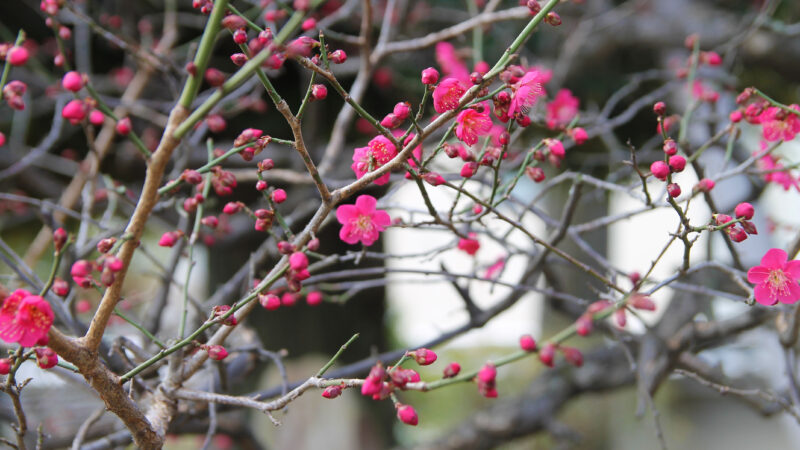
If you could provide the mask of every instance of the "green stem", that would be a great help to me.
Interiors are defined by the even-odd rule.
[[[142,326],[132,319],[127,316],[118,309],[120,308],[114,308],[114,314],[118,316],[141,332],[153,342],[164,350],[167,346],[155,336]]]
[[[228,0],[216,0],[211,13],[205,27],[200,43],[193,62],[195,69],[194,73],[190,74],[185,84],[178,103],[184,108],[189,109],[199,90],[204,74],[209,62],[220,27],[228,5]],[[179,139],[183,134],[174,136]]]
[[[343,344],[340,348],[326,364],[314,375],[318,378],[323,376],[326,371],[330,368],[346,349],[360,336],[359,333],[355,333],[345,344]]]
[[[800,111],[796,110],[785,105],[773,99],[760,90],[754,87],[750,87],[751,90],[768,102],[773,106],[777,107],[787,112],[800,116]]]
[[[54,251],[54,257],[50,272],[47,280],[45,284],[40,291],[39,296],[44,296],[52,286],[54,282],[61,260],[64,250],[70,245],[71,241],[67,239],[67,241],[64,245],[60,251]]]

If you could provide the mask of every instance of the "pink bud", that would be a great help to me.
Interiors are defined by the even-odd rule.
[[[85,260],[77,260],[71,267],[71,276],[76,277],[87,277],[91,274],[92,270],[92,266],[90,262]]]
[[[309,306],[316,306],[322,303],[323,297],[322,293],[318,291],[311,291],[313,292],[309,292],[306,296],[306,301]]]
[[[123,136],[127,136],[131,130],[131,123],[130,118],[126,117],[119,120],[116,125],[116,132]]]
[[[173,231],[169,231],[164,233],[160,239],[158,245],[164,247],[171,247],[175,245],[177,241],[182,235],[177,232]]]
[[[83,120],[86,116],[86,111],[84,103],[81,100],[73,99],[64,106],[61,113],[63,118],[68,120],[74,124]]]
[[[312,95],[313,99],[318,100],[322,100],[326,98],[327,96],[327,89],[324,85],[320,84],[314,84],[312,87]]]
[[[6,137],[4,133],[0,132],[0,147],[2,147],[5,143],[6,141]]]
[[[679,173],[685,169],[686,164],[686,160],[683,156],[679,155],[674,155],[669,158],[669,165],[673,172]]]
[[[461,250],[465,252],[470,255],[475,255],[480,247],[480,243],[477,239],[477,235],[474,233],[469,233],[468,236],[470,238],[460,238],[457,247]]]
[[[673,139],[669,138],[665,140],[663,144],[662,149],[668,156],[672,156],[676,154],[677,152],[677,145],[676,143]]]
[[[397,416],[400,421],[408,425],[416,426],[418,423],[418,417],[416,412],[412,406],[408,405],[398,404],[397,405]]]
[[[734,226],[727,231],[732,241],[737,242],[741,242],[745,240],[748,236],[745,230],[739,227]]]
[[[248,60],[247,56],[243,53],[239,52],[240,53],[233,53],[230,57],[232,63],[237,66],[241,66],[245,64]]]
[[[427,172],[422,175],[423,180],[433,186],[438,186],[445,183],[446,181],[443,176],[438,173],[434,172]]]
[[[68,236],[66,231],[62,228],[57,228],[53,233],[53,237],[54,245],[56,252],[60,252],[63,248],[67,241]]]
[[[27,62],[29,58],[29,54],[28,50],[24,47],[18,46],[13,46],[8,52],[7,57],[7,61],[13,66],[22,66]]]
[[[558,26],[562,24],[562,21],[559,15],[555,12],[551,11],[545,16],[544,21],[546,23],[552,26]]]
[[[528,7],[531,15],[535,15],[541,11],[541,6],[537,0],[528,0],[523,4]]]
[[[422,83],[426,85],[433,85],[437,83],[439,79],[439,73],[434,67],[430,67],[423,70],[421,78]]]
[[[219,221],[217,217],[215,216],[206,216],[201,219],[201,223],[206,226],[213,229],[216,229],[218,225]]]
[[[752,222],[748,221],[744,221],[740,223],[740,224],[746,233],[750,235],[757,235],[758,233],[756,227]]]
[[[347,56],[344,50],[338,49],[328,55],[329,60],[335,64],[340,64],[344,63],[347,59]]]
[[[546,177],[544,170],[540,167],[536,166],[534,167],[529,166],[525,170],[526,175],[533,181],[537,183],[543,181]]]
[[[731,112],[729,116],[730,121],[733,123],[739,123],[743,118],[743,114],[741,110],[736,110],[732,112]]]
[[[713,189],[715,185],[714,181],[710,179],[704,178],[705,179],[701,179],[695,187],[697,190],[705,192],[709,192]]]
[[[465,178],[469,178],[473,176],[477,170],[478,166],[477,162],[472,161],[474,162],[468,162],[464,164],[460,172],[460,175]]]
[[[230,14],[222,19],[221,23],[222,27],[232,31],[246,27],[247,25],[246,21],[241,17],[234,14]]]
[[[549,367],[553,367],[555,352],[555,345],[548,342],[541,348],[538,354],[540,361],[544,364]]]
[[[583,364],[583,356],[581,352],[577,349],[572,347],[560,347],[560,349],[565,358],[568,362],[576,367],[581,367]]]
[[[236,202],[228,202],[223,208],[223,213],[228,215],[232,215],[235,214],[240,211],[242,206],[240,203]]]
[[[717,53],[712,51],[703,52],[702,58],[708,64],[712,66],[717,66],[722,64],[722,60],[721,56]]]
[[[278,251],[282,254],[288,255],[296,251],[296,247],[291,243],[287,241],[279,241],[277,244]]]
[[[754,208],[752,204],[746,202],[742,202],[737,205],[735,209],[735,216],[738,218],[742,218],[746,220],[751,220],[754,215]]]
[[[423,348],[410,352],[409,355],[413,357],[418,364],[423,366],[431,364],[436,361],[437,357],[436,353],[429,349]]]
[[[243,29],[237,29],[233,34],[233,39],[236,44],[242,45],[246,43],[247,41],[247,32]]]
[[[277,190],[273,191],[271,195],[272,201],[279,204],[285,201],[287,196],[285,191],[282,189],[275,189]]]
[[[69,292],[69,284],[64,280],[58,277],[56,277],[53,282],[52,289],[55,294],[61,297],[65,297]]]
[[[626,326],[627,322],[626,312],[625,308],[620,308],[616,310],[615,309],[614,316],[617,324],[620,328],[624,328]]]
[[[7,358],[4,358],[0,359],[0,375],[8,375],[12,366],[12,362],[11,359]]]
[[[309,18],[305,20],[301,23],[301,28],[303,31],[307,31],[315,28],[317,24],[316,20],[313,18]]]
[[[213,68],[208,68],[205,73],[204,77],[206,81],[210,86],[215,87],[221,86],[225,81],[225,75],[220,70]]]
[[[563,159],[565,156],[565,150],[561,141],[556,139],[551,138],[547,138],[543,140],[543,141],[550,151],[550,154],[554,156],[559,159]]]
[[[593,328],[593,323],[591,315],[583,314],[577,320],[575,324],[576,328],[576,333],[581,336],[586,336],[590,334]]]
[[[676,183],[671,183],[667,185],[667,192],[669,196],[673,198],[677,198],[681,194],[681,190],[680,186]]]
[[[532,352],[536,351],[537,346],[536,342],[532,336],[528,334],[521,336],[519,340],[519,344],[521,349],[527,352]]]
[[[73,92],[77,92],[81,90],[83,86],[83,77],[79,72],[75,71],[70,71],[65,74],[62,79],[62,85],[65,89]]]
[[[666,112],[666,106],[664,102],[660,101],[656,102],[653,106],[653,111],[656,115],[660,116],[663,116]]]
[[[261,191],[263,191],[267,189],[268,187],[268,185],[266,181],[262,180],[258,180],[255,187],[256,187],[256,190]]]
[[[652,299],[646,296],[639,294],[634,294],[628,299],[628,304],[634,308],[642,310],[652,311],[656,311],[656,306]]]
[[[43,369],[48,369],[53,367],[57,365],[58,361],[58,357],[55,351],[47,347],[39,347],[34,350],[36,357],[38,366]]]
[[[581,127],[577,127],[570,130],[570,135],[575,142],[576,145],[581,145],[588,140],[588,135],[585,129]]]
[[[112,255],[108,255],[105,260],[105,265],[110,271],[114,272],[118,272],[122,270],[123,266],[123,261],[118,258]]]
[[[324,389],[322,396],[325,398],[332,399],[340,396],[344,388],[344,385],[336,385],[334,386],[330,386]]]
[[[314,238],[309,241],[306,246],[308,250],[312,251],[316,251],[319,249],[320,243],[319,238]]]
[[[461,368],[460,364],[456,362],[451,362],[453,363],[448,364],[444,370],[443,373],[443,378],[451,378],[457,376],[460,372]]]
[[[208,356],[212,359],[217,361],[225,359],[228,355],[228,352],[223,346],[219,345],[211,345],[207,347]]]
[[[714,220],[716,225],[722,225],[729,222],[733,220],[734,219],[730,216],[725,214],[716,214],[712,216]]]
[[[668,165],[662,161],[656,161],[650,165],[650,169],[653,175],[658,179],[662,181],[666,180],[670,170]]]
[[[295,252],[290,255],[289,259],[289,263],[292,270],[296,271],[300,271],[306,269],[309,263],[307,256],[302,252]]]
[[[472,211],[474,215],[478,215],[482,213],[483,211],[483,206],[479,204],[477,204],[473,206]]]
[[[105,115],[100,111],[96,109],[95,109],[90,112],[89,117],[89,122],[93,125],[98,126],[103,125],[103,124],[105,120]]]
[[[281,305],[281,301],[279,297],[273,294],[269,294],[263,295],[259,295],[259,301],[262,307],[268,310],[274,310],[278,309]]]
[[[408,118],[410,114],[410,104],[407,102],[400,102],[395,105],[393,109],[393,113],[398,119],[402,121]]]
[[[290,307],[295,305],[296,301],[296,297],[293,293],[289,292],[285,292],[281,297],[281,305],[284,306]]]

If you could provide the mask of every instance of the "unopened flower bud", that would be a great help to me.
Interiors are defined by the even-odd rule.
[[[219,361],[224,359],[228,356],[228,352],[223,346],[219,345],[211,345],[207,346],[207,350],[209,358]]]
[[[436,361],[437,357],[436,353],[429,349],[423,348],[408,353],[412,356],[419,365],[429,365]]]
[[[460,372],[461,368],[460,364],[456,362],[451,362],[453,363],[448,364],[444,370],[443,373],[443,378],[451,378],[457,376]]]
[[[754,208],[752,204],[746,202],[742,202],[737,205],[734,212],[737,218],[742,218],[746,220],[751,220],[754,215]]]
[[[521,349],[527,352],[532,352],[536,351],[537,346],[536,342],[532,336],[528,334],[521,336],[519,340],[519,344]]]

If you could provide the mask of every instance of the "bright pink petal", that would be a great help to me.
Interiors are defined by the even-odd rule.
[[[0,339],[8,343],[13,343],[18,342],[23,332],[23,328],[17,324],[13,322],[9,322],[0,327]]]
[[[796,281],[790,281],[788,284],[787,289],[778,292],[777,299],[782,303],[788,304],[792,304],[800,300],[800,285],[798,285]]]
[[[784,268],[784,272],[788,274],[792,279],[796,280],[800,279],[800,260],[791,260],[786,263]]]
[[[757,285],[754,289],[755,300],[759,303],[768,306],[775,305],[778,301],[777,297],[775,296],[766,283],[762,283]]]
[[[360,236],[356,227],[351,224],[345,224],[340,231],[339,237],[343,241],[348,244],[356,244],[360,240]]]
[[[786,262],[788,257],[787,253],[783,250],[778,248],[772,248],[762,257],[761,262],[761,266],[770,269],[782,269]]]
[[[372,213],[375,209],[377,202],[375,198],[369,195],[361,195],[356,199],[355,205],[360,215],[368,215]]]
[[[750,283],[756,284],[765,282],[769,276],[770,270],[765,267],[761,266],[757,266],[752,268],[748,271],[747,278]]]
[[[386,211],[382,210],[375,210],[371,215],[371,220],[373,225],[378,231],[382,231],[391,224],[391,219],[389,215]]]
[[[374,180],[374,184],[377,185],[383,185],[389,182],[390,180],[390,173],[387,173]]]
[[[346,225],[355,220],[357,220],[359,213],[357,207],[353,205],[340,205],[337,209],[336,213],[337,219],[340,223]]]
[[[366,231],[361,235],[361,241],[364,246],[368,246],[372,245],[376,241],[377,241],[379,237],[379,231],[373,228]]]

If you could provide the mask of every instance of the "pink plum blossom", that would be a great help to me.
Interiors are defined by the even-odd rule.
[[[367,147],[356,148],[353,157],[353,163],[351,167],[359,179],[365,175],[369,171],[374,170],[384,165],[397,155],[397,149],[391,141],[380,134],[368,142]],[[390,175],[388,172],[374,181],[376,185],[381,185],[385,184],[389,181]]]
[[[759,115],[759,120],[762,126],[762,130],[764,139],[771,142],[783,139],[787,141],[795,139],[796,134],[800,133],[800,119],[797,115],[783,110],[777,107],[768,107]],[[790,107],[795,110],[800,110],[797,104]]]
[[[512,90],[514,91],[509,108],[508,114],[511,118],[517,115],[527,115],[531,108],[536,102],[539,96],[543,94],[543,89],[542,85],[543,81],[542,73],[534,68],[525,74],[519,81],[512,86]]]
[[[464,83],[470,83],[470,73],[466,66],[461,60],[456,53],[455,47],[448,42],[440,42],[436,44],[435,51],[437,62],[441,68],[445,77],[453,77]]]
[[[440,114],[458,107],[458,103],[461,97],[466,91],[465,86],[456,78],[447,78],[437,85],[432,94],[433,98],[434,108]]]
[[[17,343],[24,347],[30,347],[36,345],[41,339],[46,338],[54,319],[54,315],[49,303],[41,297],[22,289],[18,289],[5,299],[0,310],[0,339],[9,343]]]
[[[569,124],[578,112],[579,100],[574,96],[570,90],[566,89],[561,89],[552,101],[547,104],[547,114],[546,118],[548,128],[553,129],[558,128],[562,128]]]
[[[385,211],[375,209],[377,201],[374,197],[367,195],[362,195],[357,198],[355,205],[342,205],[338,207],[336,212],[337,220],[343,225],[339,235],[341,240],[349,244],[354,244],[361,241],[363,245],[368,246],[372,245],[379,237],[379,233],[383,231],[390,225],[391,221],[389,214]]]
[[[492,129],[492,123],[488,106],[484,105],[480,112],[473,108],[467,108],[460,112],[456,118],[457,126],[455,133],[458,139],[471,146],[476,144],[479,136],[489,134]]]
[[[778,302],[790,304],[800,301],[800,287],[797,282],[800,277],[800,261],[795,260],[787,261],[788,255],[783,249],[772,248],[762,257],[760,266],[752,267],[747,274],[749,282],[755,284],[754,293],[755,299],[758,303],[769,306],[777,304]]]

